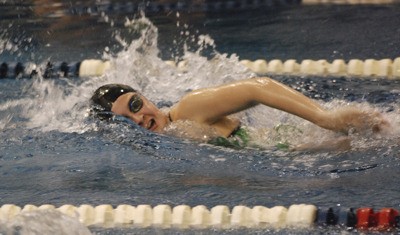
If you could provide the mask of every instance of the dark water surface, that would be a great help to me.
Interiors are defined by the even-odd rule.
[[[209,34],[215,41],[217,50],[222,53],[237,53],[241,59],[299,59],[340,59],[397,58],[400,50],[398,43],[400,36],[398,21],[400,17],[400,4],[380,5],[293,5],[273,7],[261,7],[252,10],[211,12],[207,11],[197,12],[181,11],[178,18],[175,12],[155,12],[147,9],[147,15],[158,28],[161,58],[170,59],[179,54],[179,48],[185,42],[191,45],[190,38],[181,36],[181,32],[188,30],[192,35]],[[23,59],[40,61],[50,58],[57,61],[65,61],[92,58],[100,58],[106,46],[118,49],[113,36],[117,30],[121,28],[126,17],[131,19],[140,14],[135,9],[127,13],[120,9],[105,10],[107,18],[101,17],[101,11],[85,13],[85,9],[103,5],[95,2],[68,1],[68,4],[63,1],[40,2],[26,1],[31,3],[22,4],[0,3],[1,23],[3,30],[1,36],[21,44],[20,49],[28,52],[21,55]],[[3,53],[0,58],[5,58],[6,61],[18,59],[14,56],[6,57]],[[125,3],[128,1],[108,1],[112,3]],[[175,26],[179,20],[180,26]],[[113,27],[109,27],[113,20]]]

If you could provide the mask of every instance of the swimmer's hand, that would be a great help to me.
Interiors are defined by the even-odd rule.
[[[337,109],[328,113],[329,117],[327,120],[330,120],[325,128],[336,131],[341,132],[348,134],[354,132],[363,133],[371,131],[374,133],[379,133],[388,132],[390,128],[390,123],[385,119],[381,113],[374,111],[361,110],[355,107],[346,107],[344,108]]]

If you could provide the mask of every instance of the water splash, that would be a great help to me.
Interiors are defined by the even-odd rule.
[[[159,56],[160,53],[157,46],[158,35],[156,27],[146,18],[140,18],[140,19],[128,21],[124,24],[133,31],[140,30],[141,36],[139,39],[133,41],[129,44],[121,40],[127,47],[114,57],[108,57],[112,62],[114,69],[107,74],[104,79],[105,82],[115,82],[126,83],[141,91],[146,96],[150,98],[153,102],[157,102],[166,100],[176,102],[184,94],[188,91],[249,77],[251,74],[245,67],[239,64],[238,57],[234,55],[230,56],[218,54],[211,60],[200,54],[204,47],[200,46],[198,50],[194,52],[185,49],[183,57],[179,59],[185,63],[185,70],[178,69],[165,63]],[[200,45],[211,43],[211,40],[206,41],[207,36],[200,36],[199,41]],[[162,98],[158,95],[162,93]]]
[[[38,128],[43,131],[58,130],[62,132],[76,132],[81,133],[91,129],[90,125],[86,126],[85,118],[88,116],[86,110],[88,107],[84,101],[85,97],[88,101],[90,97],[91,87],[84,84],[79,85],[67,80],[53,81],[38,79],[31,84],[30,88],[34,93],[35,98],[26,104],[23,114],[29,120],[27,123],[27,128]],[[45,114],[42,110],[46,110]]]

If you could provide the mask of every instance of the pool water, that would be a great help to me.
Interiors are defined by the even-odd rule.
[[[366,110],[374,109],[382,111],[393,127],[392,133],[377,136],[353,134],[352,150],[341,152],[287,152],[276,148],[276,139],[265,134],[279,124],[295,125],[304,130],[302,135],[285,135],[285,140],[296,144],[299,140],[309,142],[337,137],[335,133],[323,130],[303,120],[269,108],[258,107],[240,115],[244,123],[264,135],[255,137],[260,148],[233,149],[218,147],[173,136],[150,133],[121,117],[111,123],[105,123],[87,116],[88,100],[95,89],[104,83],[117,82],[132,85],[160,106],[168,106],[190,90],[254,76],[254,74],[238,62],[243,59],[337,59],[395,58],[399,55],[399,30],[396,20],[399,16],[399,5],[368,6],[298,5],[233,12],[149,12],[145,18],[136,12],[110,11],[106,13],[86,13],[67,10],[79,6],[80,1],[70,1],[70,7],[59,2],[15,4],[6,1],[0,4],[0,24],[3,30],[0,34],[0,61],[9,62],[37,63],[41,68],[48,61],[80,61],[87,58],[108,59],[114,65],[104,76],[92,78],[71,78],[44,79],[40,74],[32,78],[4,79],[0,81],[0,200],[2,204],[52,204],[58,206],[65,204],[98,204],[204,205],[210,208],[216,205],[263,205],[269,207],[305,203],[319,206],[370,207],[378,208],[389,207],[399,208],[399,145],[400,81],[381,78],[269,75],[321,102],[327,109],[351,104]],[[187,71],[182,71],[166,64],[164,60],[188,60]],[[106,229],[98,229],[100,233],[109,233]],[[60,7],[61,13],[52,15]]]

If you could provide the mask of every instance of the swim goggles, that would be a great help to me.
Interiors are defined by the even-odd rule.
[[[141,110],[141,109],[143,106],[143,101],[138,94],[134,94],[130,99],[128,104],[129,108],[129,109],[132,113],[136,113]]]

